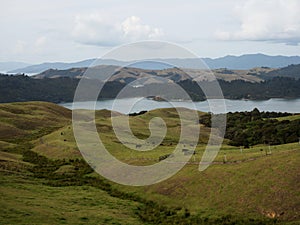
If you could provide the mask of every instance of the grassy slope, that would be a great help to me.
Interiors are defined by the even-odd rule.
[[[20,103],[0,104],[0,141],[16,142],[20,139],[28,138],[29,139],[33,139],[40,136],[44,133],[49,133],[49,131],[54,130],[67,124],[70,122],[71,115],[71,111],[51,103],[39,102],[28,102],[24,103]]]
[[[230,214],[248,217],[276,217],[283,221],[300,221],[300,216],[298,211],[300,211],[299,172],[300,149],[298,143],[272,147],[272,155],[265,156],[265,150],[269,151],[268,146],[256,146],[252,149],[240,151],[240,149],[230,146],[224,145],[213,165],[203,172],[199,172],[197,163],[200,159],[209,130],[203,127],[202,132],[195,159],[175,176],[161,183],[146,187],[135,188],[122,186],[114,184],[116,188],[137,194],[165,205],[186,207],[194,214],[199,213],[212,217],[219,215]],[[36,180],[26,182],[27,178],[11,176],[1,173],[1,179],[11,182],[2,182],[0,187],[2,195],[1,202],[5,209],[5,217],[2,217],[3,223],[12,223],[28,214],[29,221],[39,220],[39,209],[44,213],[49,211],[54,216],[49,219],[57,222],[84,223],[87,217],[90,222],[97,219],[102,221],[116,218],[116,222],[124,221],[123,216],[128,215],[127,222],[136,225],[136,216],[133,212],[135,203],[117,199],[105,194],[101,190],[89,187],[63,187],[59,188],[49,187]],[[30,134],[34,151],[53,159],[60,159],[81,158],[76,146],[70,125],[70,112],[53,104],[43,103],[0,104],[0,121],[8,126],[20,128],[20,124],[26,124],[33,120],[37,126],[24,131],[26,135]],[[145,138],[149,135],[148,121],[155,116],[162,116],[169,127],[166,140],[163,146],[159,146],[156,150],[143,153],[130,150],[121,146],[112,132],[110,119],[107,115],[107,111],[97,112],[97,127],[101,134],[100,135],[109,150],[120,159],[131,164],[147,165],[157,162],[159,156],[172,152],[178,138],[178,119],[173,110],[155,110],[140,116],[130,118],[132,129],[137,136]],[[22,175],[27,175],[26,167],[31,165],[23,164],[19,155],[14,154],[16,147],[12,139],[1,135],[0,149],[12,152],[0,154],[1,166],[5,164],[5,168]],[[107,206],[107,202],[114,202],[112,207],[117,210],[120,216],[114,214],[112,209]],[[57,172],[72,170],[69,166],[63,166]],[[44,134],[36,131],[46,129],[50,133],[40,137]],[[228,164],[222,164],[224,153],[226,153]],[[74,197],[79,192],[88,199]],[[21,188],[27,190],[20,197],[18,192]],[[48,208],[47,202],[60,207]],[[89,193],[97,195],[95,202]],[[126,203],[130,206],[118,208],[118,206]],[[38,199],[44,199],[37,208]],[[18,203],[16,208],[12,209],[14,202]],[[99,206],[104,214],[99,214]],[[70,213],[63,215],[64,209]],[[17,119],[20,123],[15,123],[13,119]],[[28,136],[16,136],[24,139]],[[79,209],[78,217],[74,214]],[[246,162],[239,163],[240,159]],[[45,191],[35,192],[40,189]],[[74,200],[79,206],[74,205]],[[23,165],[16,169],[17,165]],[[49,128],[53,127],[53,131]]]
[[[141,223],[138,217],[135,213],[138,203],[113,197],[100,189],[88,186],[56,187],[52,187],[45,185],[43,180],[33,178],[31,171],[33,164],[22,161],[21,149],[25,143],[33,143],[33,145],[41,145],[46,138],[42,136],[48,133],[50,137],[57,133],[60,135],[61,127],[70,130],[71,111],[51,103],[37,102],[30,102],[26,103],[0,104],[0,122],[6,126],[0,126],[0,171],[0,205],[1,209],[0,224],[139,224]],[[65,172],[66,168],[62,168],[56,173]],[[68,142],[61,141],[65,149]],[[69,152],[62,157],[71,158]],[[50,153],[53,150],[51,146],[47,145]],[[76,150],[76,157],[81,155]],[[17,128],[20,132],[14,133]]]
[[[299,219],[299,204],[300,200],[299,185],[300,180],[299,173],[299,164],[300,154],[298,149],[287,153],[283,152],[275,154],[271,156],[261,158],[256,160],[238,164],[225,164],[213,165],[203,172],[199,172],[196,165],[189,165],[173,177],[168,180],[158,184],[143,188],[139,188],[136,190],[142,193],[147,193],[147,196],[157,201],[162,201],[167,204],[187,206],[193,212],[201,211],[202,213],[215,216],[217,214],[233,214],[257,216],[264,215],[272,217],[272,213],[282,219],[292,220],[293,219]]]
[[[1,209],[0,224],[133,224],[141,224],[137,216],[133,215],[138,203],[130,201],[112,197],[105,192],[96,188],[87,186],[55,187],[50,187],[41,183],[43,182],[17,175],[5,175],[1,174],[0,188],[1,204]]]

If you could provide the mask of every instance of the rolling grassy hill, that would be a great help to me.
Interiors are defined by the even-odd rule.
[[[129,83],[135,80],[142,78],[144,78],[138,82],[142,84],[158,83],[175,82],[179,82],[185,80],[198,80],[196,81],[210,80],[213,72],[217,79],[228,81],[237,80],[243,80],[249,82],[260,82],[264,80],[258,76],[262,73],[272,71],[275,69],[255,68],[248,70],[239,70],[217,69],[210,71],[202,69],[202,70],[191,69],[171,68],[159,70],[147,69],[143,69],[131,67],[124,67],[120,68],[116,66],[101,65],[103,66],[99,66],[88,68],[85,67],[81,68],[73,68],[65,70],[50,69],[38,74],[31,77],[39,79],[52,78],[66,77],[75,78],[81,78],[88,70],[87,74],[90,75],[95,74],[97,79],[104,80],[106,79],[107,75],[111,75],[109,81],[116,81],[125,83]]]
[[[2,210],[0,218],[0,224],[164,224],[297,224],[300,220],[299,164],[300,156],[300,147],[298,143],[272,146],[258,145],[248,149],[242,149],[227,144],[229,140],[225,140],[221,150],[212,165],[203,172],[198,172],[198,163],[204,151],[210,128],[197,124],[192,126],[200,126],[201,132],[195,155],[181,171],[169,179],[157,184],[143,187],[133,187],[116,184],[103,178],[91,170],[83,159],[76,145],[71,125],[71,111],[51,103],[39,102],[0,104],[0,192],[1,196],[0,205]],[[159,109],[129,118],[132,131],[137,137],[144,138],[149,137],[148,122],[155,117],[163,118],[168,128],[166,138],[155,150],[145,152],[135,151],[123,146],[116,137],[112,129],[110,112],[106,110],[96,111],[96,125],[100,136],[108,150],[120,160],[133,165],[147,165],[157,163],[160,157],[173,151],[179,138],[180,124],[175,109]],[[122,120],[125,115],[114,113],[115,117]],[[297,119],[297,116],[290,117],[286,119]],[[279,117],[280,121],[286,117]]]
[[[60,107],[54,104],[41,102],[29,102],[25,103],[19,103],[1,104],[0,107],[0,140],[7,140],[15,142],[19,139],[23,138],[27,138],[32,139],[50,131],[69,123],[71,116],[71,111]]]

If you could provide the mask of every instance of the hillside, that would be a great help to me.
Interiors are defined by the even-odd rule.
[[[293,64],[286,67],[280,68],[275,70],[269,71],[264,72],[261,74],[264,79],[270,79],[274,77],[290,77],[298,79],[300,78],[300,64],[295,65]]]
[[[298,143],[268,146],[260,144],[248,149],[228,145],[229,140],[225,140],[221,150],[212,165],[203,172],[198,172],[198,163],[203,153],[210,129],[201,124],[196,124],[192,126],[201,126],[201,134],[194,158],[178,173],[170,179],[154,185],[142,187],[132,187],[115,184],[97,175],[84,161],[76,146],[71,127],[70,111],[54,104],[41,102],[0,104],[1,122],[13,132],[15,127],[24,133],[16,139],[12,138],[15,134],[6,137],[6,132],[0,132],[0,162],[1,190],[2,196],[0,202],[3,210],[0,219],[1,224],[23,223],[32,224],[36,222],[62,224],[66,223],[79,224],[85,223],[124,224],[264,224],[296,224],[300,221],[299,194],[299,185],[300,179],[298,171],[300,156],[300,148]],[[166,139],[155,150],[144,152],[134,151],[123,146],[116,138],[111,126],[109,111],[96,111],[96,125],[104,144],[113,155],[124,162],[135,165],[148,165],[158,162],[159,157],[172,152],[177,143],[179,135],[179,126],[178,115],[174,109],[160,109],[130,117],[130,124],[134,134],[141,139],[149,136],[148,123],[153,117],[162,117],[168,128]],[[297,121],[298,115],[273,114],[264,114],[269,119]],[[113,114],[121,120],[125,115]],[[209,114],[199,113],[201,119]],[[243,118],[243,114],[235,115]],[[226,161],[223,160],[226,153]]]
[[[143,78],[140,84],[161,83],[174,82],[178,82],[186,80],[191,80],[200,81],[211,80],[211,74],[213,73],[217,79],[228,81],[238,80],[242,80],[250,82],[259,82],[263,80],[256,75],[258,75],[267,71],[270,71],[270,69],[259,68],[248,70],[238,70],[218,69],[211,72],[206,70],[187,69],[173,68],[164,69],[162,70],[144,69],[129,67],[123,67],[121,68],[114,66],[101,65],[103,66],[100,66],[89,68],[88,72],[89,74],[93,73],[97,74],[97,78],[101,80],[105,80],[106,75],[112,75],[109,81],[119,81],[125,83],[129,83],[139,78]],[[78,78],[82,77],[87,70],[87,68],[73,68],[65,70],[50,69],[31,77],[40,79],[47,78],[56,78],[63,77]]]
[[[278,77],[292,78],[299,79],[300,77],[300,64],[295,65],[293,64],[283,68],[257,67],[246,70],[234,70],[225,68],[215,69],[211,71],[206,70],[192,69],[170,68],[158,70],[129,67],[122,67],[103,65],[89,68],[88,73],[96,75],[97,79],[104,80],[106,76],[111,75],[110,81],[118,81],[126,83],[129,83],[138,78],[143,78],[142,84],[159,83],[164,82],[178,82],[186,80],[201,81],[211,80],[212,73],[218,80],[231,81],[240,80],[253,83]],[[82,68],[73,68],[64,70],[50,69],[31,77],[40,79],[47,78],[58,78],[63,77],[78,78],[82,77],[87,70],[87,66]],[[152,83],[148,81],[152,79]],[[165,81],[161,80],[165,78]]]
[[[43,134],[56,129],[69,123],[71,116],[71,111],[65,108],[63,108],[51,103],[39,102],[29,102],[25,103],[20,103],[0,104],[0,141],[9,141],[15,142],[22,139],[30,137],[32,139]]]

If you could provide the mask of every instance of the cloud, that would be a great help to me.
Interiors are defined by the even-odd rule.
[[[81,43],[93,45],[104,46],[112,46],[128,42],[142,40],[157,39],[163,36],[163,31],[159,28],[152,27],[149,25],[143,24],[140,18],[135,16],[131,16],[122,21],[115,21],[111,19],[98,14],[90,14],[88,15],[77,15],[75,21],[75,25],[72,34],[73,38],[77,41]]]
[[[216,37],[221,40],[236,40],[259,41],[268,41],[281,43],[285,43],[289,45],[298,45],[300,42],[300,1],[296,0],[267,0],[263,1],[257,0],[248,0],[238,5],[234,9],[234,13],[240,25],[238,29],[233,31],[219,30],[216,33]]]
[[[121,23],[122,30],[127,38],[134,40],[145,39],[153,39],[161,37],[163,34],[162,29],[158,28],[153,28],[148,25],[143,25],[141,19],[138,17],[132,16],[127,18]]]

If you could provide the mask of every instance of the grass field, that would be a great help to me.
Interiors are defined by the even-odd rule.
[[[193,213],[200,212],[212,216],[219,214],[236,214],[241,216],[246,214],[254,217],[260,215],[264,215],[270,217],[277,217],[289,220],[299,218],[299,173],[299,164],[300,154],[299,149],[288,152],[277,153],[271,156],[261,158],[248,162],[233,164],[219,164],[213,165],[203,172],[198,171],[197,165],[188,165],[173,177],[161,183],[142,188],[135,188],[141,193],[146,193],[148,198],[175,206],[180,205],[189,208]]]
[[[210,129],[200,125],[201,134],[196,149],[196,153],[185,167],[173,177],[160,183],[143,187],[133,187],[116,184],[106,180],[90,170],[80,168],[82,156],[76,145],[71,124],[71,111],[53,104],[39,102],[0,104],[0,178],[1,209],[0,224],[155,224],[159,223],[174,224],[202,224],[273,224],[276,218],[278,224],[296,224],[300,222],[300,193],[299,189],[300,177],[299,163],[300,157],[300,145],[296,143],[275,146],[259,145],[246,149],[228,145],[226,140],[211,166],[203,172],[198,171],[198,165],[208,140]],[[110,112],[105,110],[96,112],[96,125],[101,139],[109,151],[118,159],[129,164],[138,165],[150,165],[158,162],[160,156],[172,153],[179,139],[180,129],[180,122],[174,109],[159,109],[137,116],[129,118],[132,131],[137,137],[144,139],[150,136],[148,124],[153,117],[163,117],[168,129],[164,141],[152,151],[141,152],[123,146],[117,138],[112,128]],[[134,147],[134,140],[127,139],[128,145]],[[123,120],[124,115],[115,113],[115,117]],[[189,127],[192,132],[198,124]],[[191,148],[182,144],[181,148]],[[195,221],[200,218],[202,223]],[[295,119],[293,116],[285,119]]]
[[[55,187],[50,187],[37,180],[31,178],[18,175],[5,175],[1,174],[1,183],[0,187],[1,203],[1,211],[0,224],[133,224],[142,224],[135,212],[139,203],[127,200],[123,200],[110,196],[106,192],[93,187],[85,186]]]

